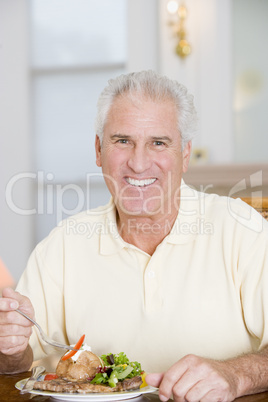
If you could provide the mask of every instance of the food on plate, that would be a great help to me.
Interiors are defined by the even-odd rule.
[[[84,380],[75,382],[69,381],[65,379],[59,378],[53,380],[43,381],[39,381],[35,382],[34,387],[35,390],[49,391],[56,392],[80,393],[84,394],[87,393],[106,393],[126,391],[135,390],[139,389],[142,382],[139,376],[137,376],[130,379],[126,379],[120,382],[113,388],[108,385],[97,384],[93,384],[89,381]]]
[[[85,338],[85,334],[83,335],[82,336],[74,347],[74,349],[78,349],[77,350],[81,349],[82,346]],[[65,354],[62,358],[62,360],[66,360],[71,357],[75,355],[76,353],[76,351],[72,350],[71,351]]]
[[[115,354],[110,353],[106,355],[98,356],[92,352],[90,347],[83,343],[84,335],[74,347],[80,351],[76,352],[71,351],[65,354],[59,361],[56,369],[56,373],[50,373],[46,375],[43,381],[36,381],[33,388],[37,390],[74,393],[92,393],[115,392],[131,390],[136,390],[146,384],[144,380],[145,374],[142,370],[139,362],[130,362],[127,356],[122,352]]]

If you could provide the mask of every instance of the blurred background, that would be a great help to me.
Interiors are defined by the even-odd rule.
[[[198,132],[195,140],[190,168],[184,179],[200,190],[235,196],[268,195],[268,57],[266,49],[268,34],[268,0],[187,0],[183,1],[151,0],[0,0],[0,257],[9,274],[9,283],[15,285],[26,265],[30,252],[61,219],[85,209],[105,204],[109,198],[100,171],[95,165],[94,142],[94,120],[98,95],[109,79],[121,73],[146,69],[152,69],[186,85],[194,96],[199,117]],[[0,274],[0,288],[4,273]]]

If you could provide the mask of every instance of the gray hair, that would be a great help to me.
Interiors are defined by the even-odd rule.
[[[172,80],[165,76],[162,76],[151,70],[146,71],[136,72],[127,74],[123,74],[114,79],[109,80],[107,85],[102,92],[99,98],[97,106],[97,115],[95,123],[96,133],[100,139],[101,144],[103,137],[103,132],[109,111],[115,99],[120,96],[127,96],[138,99],[140,95],[157,102],[161,102],[167,100],[173,101],[177,110],[177,115],[178,129],[181,135],[182,150],[188,142],[193,139],[195,134],[197,117],[192,95],[188,93],[187,89],[176,81]]]

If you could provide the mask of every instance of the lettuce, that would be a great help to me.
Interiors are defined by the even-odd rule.
[[[132,378],[142,374],[141,364],[136,361],[130,362],[128,358],[125,353],[121,352],[117,354],[108,353],[110,354],[100,356],[105,366],[104,368],[105,372],[98,373],[91,382],[93,384],[103,384],[108,383],[113,387],[117,382],[126,378]]]
[[[95,384],[103,384],[108,382],[108,377],[107,373],[98,373],[94,378],[94,379],[90,381],[90,383]]]

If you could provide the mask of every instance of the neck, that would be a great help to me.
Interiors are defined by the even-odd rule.
[[[172,214],[162,216],[156,220],[156,219],[148,217],[138,217],[134,216],[128,217],[121,217],[119,213],[117,217],[117,221],[118,231],[125,242],[132,244],[144,251],[150,255],[152,255],[157,247],[162,241],[170,232],[175,221],[177,217],[177,210]]]

